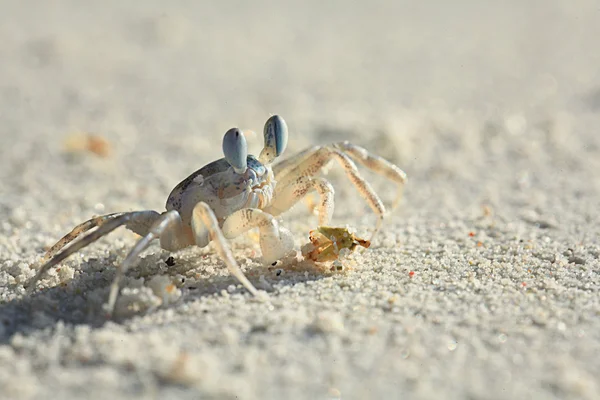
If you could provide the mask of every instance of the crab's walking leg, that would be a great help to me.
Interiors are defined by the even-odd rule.
[[[294,167],[287,169],[283,176],[276,176],[279,185],[287,186],[300,177],[305,176],[311,177],[318,173],[332,158],[336,159],[344,169],[348,177],[378,217],[378,221],[375,229],[371,237],[370,241],[381,227],[385,212],[385,208],[382,202],[371,186],[360,174],[355,164],[350,157],[340,150],[331,146],[322,147],[305,157]]]
[[[148,246],[154,239],[161,239],[161,246],[164,243],[169,243],[169,250],[176,250],[185,246],[183,242],[184,240],[181,228],[182,224],[179,213],[175,210],[171,210],[160,215],[152,225],[148,232],[140,239],[128,254],[117,270],[116,275],[111,286],[108,302],[106,306],[106,310],[109,315],[113,313],[120,287],[120,283],[128,269],[132,266],[139,256]]]
[[[142,231],[145,224],[150,219],[157,218],[159,214],[151,210],[145,211],[122,213],[117,213],[91,219],[79,225],[66,235],[46,253],[42,260],[43,264],[34,277],[28,284],[28,291],[30,292],[35,289],[36,284],[43,275],[50,269],[74,253],[92,243],[111,232],[122,225],[126,225],[131,229],[135,231]],[[74,243],[71,243],[83,233],[95,227],[99,228]],[[70,244],[68,248],[59,253],[57,253],[68,244]]]
[[[233,238],[240,235],[249,230],[258,227],[260,232],[260,243],[264,264],[272,264],[286,255],[293,249],[294,245],[293,237],[289,231],[283,227],[279,226],[278,221],[270,214],[259,209],[251,208],[247,208],[235,212],[226,219],[222,228],[222,232],[226,238]]]
[[[398,194],[392,205],[392,209],[396,208],[402,197],[403,188],[407,180],[406,173],[394,164],[381,157],[370,153],[362,147],[353,144],[347,141],[342,141],[326,146],[315,146],[304,150],[288,159],[282,161],[273,166],[273,170],[278,180],[287,175],[294,169],[309,157],[325,148],[329,148],[329,150],[337,149],[343,152],[357,162],[378,174],[382,175],[395,182],[399,187]]]
[[[302,161],[310,155],[318,151],[323,146],[314,146],[306,149],[284,160],[280,161],[272,167],[275,176],[279,176],[282,177],[288,173],[290,169],[295,167]]]
[[[95,217],[78,225],[70,232],[63,237],[46,252],[44,256],[40,261],[40,263],[44,263],[64,247],[82,234],[95,227],[101,226],[112,219],[113,219],[124,214],[125,213],[115,213],[106,215]]]
[[[318,177],[314,178],[302,176],[284,186],[279,184],[276,188],[273,202],[264,211],[276,216],[288,210],[308,193],[313,190],[317,191],[320,197],[320,202],[317,206],[317,210],[319,218],[319,225],[324,226],[328,225],[332,217],[334,206],[334,188],[326,179]]]
[[[378,174],[382,175],[398,184],[398,194],[392,205],[392,209],[396,208],[400,201],[401,200],[404,186],[407,181],[407,177],[406,173],[394,164],[381,157],[372,154],[362,147],[354,145],[347,141],[334,144],[333,146],[341,150],[351,157],[355,161],[363,165]]]
[[[151,210],[146,211],[113,213],[101,216],[95,217],[80,224],[74,228],[47,251],[39,263],[43,263],[52,258],[55,254],[82,234],[96,227],[100,227],[109,221],[122,216],[127,215],[128,217],[124,219],[127,228],[140,235],[144,235],[148,230],[152,224],[159,216],[158,212]]]
[[[221,230],[215,215],[211,208],[205,202],[200,202],[194,208],[192,215],[192,228],[196,238],[196,242],[202,244],[206,243],[206,235],[208,235],[215,245],[220,256],[224,261],[230,273],[251,293],[256,296],[259,294],[257,290],[245,276],[237,263]]]

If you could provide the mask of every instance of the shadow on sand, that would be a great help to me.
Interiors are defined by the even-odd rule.
[[[222,264],[215,267],[225,273],[210,277],[205,270],[208,264],[197,265],[193,260],[187,258],[183,260],[167,256],[159,252],[142,257],[138,265],[127,272],[127,278],[150,280],[155,276],[166,275],[172,279],[184,277],[183,281],[177,284],[183,293],[178,300],[167,305],[140,310],[109,318],[102,306],[107,301],[109,290],[115,271],[113,264],[117,262],[118,257],[113,254],[104,259],[90,259],[81,263],[73,279],[57,286],[41,289],[0,305],[0,344],[7,344],[16,333],[28,335],[40,330],[55,328],[60,322],[71,325],[87,325],[93,328],[99,328],[109,321],[123,323],[137,316],[147,315],[157,311],[177,307],[184,303],[192,302],[204,297],[219,296],[225,291],[231,294],[231,287],[235,287],[234,293],[243,293],[250,296],[234,277],[226,274],[226,267]],[[251,265],[246,272],[248,279],[258,288],[272,294],[278,292],[270,285],[291,286],[300,283],[319,280],[328,276],[320,271],[311,263],[304,261],[294,261],[270,267],[262,267],[259,258],[250,259]],[[168,266],[165,262],[169,257],[170,264],[174,258],[176,264]],[[185,275],[198,277],[199,273],[201,278],[185,279]],[[285,277],[279,275],[285,270]]]

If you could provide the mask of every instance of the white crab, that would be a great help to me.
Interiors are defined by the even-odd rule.
[[[166,202],[166,211],[161,213],[151,210],[109,214],[93,218],[77,226],[48,250],[41,261],[42,265],[28,287],[35,290],[36,283],[44,273],[77,251],[123,225],[142,237],[128,254],[118,270],[112,284],[106,310],[110,316],[114,309],[122,278],[143,250],[155,239],[159,239],[161,247],[168,251],[175,251],[193,245],[204,247],[212,240],[231,274],[239,280],[244,287],[254,295],[259,293],[238,266],[225,239],[235,237],[253,228],[259,228],[263,261],[267,264],[273,263],[294,249],[291,233],[280,225],[275,217],[289,209],[309,192],[316,190],[321,198],[317,206],[319,225],[327,225],[331,219],[334,203],[334,189],[328,181],[315,175],[334,158],[340,163],[351,181],[379,217],[374,234],[381,226],[385,211],[384,205],[368,183],[360,175],[355,164],[357,162],[391,179],[402,187],[406,181],[406,174],[396,166],[381,158],[370,154],[364,149],[346,142],[309,148],[273,166],[273,161],[285,151],[288,135],[286,123],[279,115],[268,118],[264,128],[264,146],[258,158],[247,154],[246,138],[239,129],[233,128],[226,132],[223,141],[224,157],[209,164],[192,174],[173,189]],[[92,227],[97,229],[73,242]],[[397,205],[401,196],[401,189],[393,206]],[[67,248],[59,253],[68,244]]]

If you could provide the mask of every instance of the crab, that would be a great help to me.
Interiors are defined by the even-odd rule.
[[[407,175],[395,165],[347,141],[309,148],[279,163],[273,163],[285,150],[288,139],[287,125],[282,117],[273,114],[266,122],[264,128],[264,146],[258,157],[248,154],[246,138],[240,129],[232,128],[225,133],[222,144],[224,157],[208,164],[190,175],[173,189],[166,202],[166,211],[161,213],[151,210],[114,213],[95,217],[76,226],[47,251],[39,263],[39,269],[27,286],[29,291],[34,290],[40,278],[49,270],[76,252],[122,226],[141,236],[117,269],[115,277],[110,287],[108,301],[104,308],[109,317],[113,314],[123,278],[143,251],[155,240],[159,240],[162,249],[172,252],[191,246],[205,247],[212,241],[231,274],[254,296],[261,294],[245,276],[234,258],[227,241],[254,228],[258,228],[263,261],[266,265],[273,264],[294,250],[294,242],[291,232],[282,226],[277,217],[301,200],[307,193],[317,191],[320,200],[316,207],[320,226],[326,226],[331,219],[334,207],[334,190],[332,185],[317,174],[334,159],[338,161],[355,187],[379,218],[372,235],[380,229],[386,212],[385,206],[367,181],[361,177],[356,165],[358,163],[389,178],[400,187],[392,208],[399,203]]]

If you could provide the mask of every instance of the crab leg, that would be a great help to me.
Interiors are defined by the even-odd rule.
[[[176,243],[179,236],[182,236],[181,225],[181,219],[179,214],[176,210],[172,210],[159,215],[152,225],[147,234],[140,239],[128,254],[117,270],[116,275],[111,285],[108,302],[106,306],[106,310],[109,316],[113,313],[120,287],[120,283],[127,271],[138,257],[148,246],[153,240],[158,239],[163,240],[163,236],[167,236],[168,232],[175,238],[169,240],[169,243]]]
[[[54,245],[47,251],[41,260],[41,263],[45,262],[53,256],[64,247],[71,242],[76,239],[82,234],[95,227],[101,226],[108,221],[117,217],[124,214],[122,213],[114,213],[106,215],[95,217],[82,223],[78,225],[70,232],[63,237]]]
[[[92,218],[78,225],[74,228],[47,251],[39,263],[44,263],[55,255],[59,251],[67,245],[76,239],[82,234],[96,227],[99,227],[111,220],[124,215],[130,215],[133,219],[129,218],[126,220],[127,228],[140,235],[144,235],[159,215],[156,211],[148,210],[149,211],[126,212],[113,213]]]
[[[272,264],[286,255],[293,249],[294,245],[293,239],[290,232],[286,229],[279,226],[278,221],[270,214],[262,210],[253,208],[247,208],[235,212],[227,218],[223,224],[222,231],[226,238],[232,238],[238,236],[251,229],[258,227],[260,232],[260,243],[264,264]]]
[[[289,170],[297,166],[297,165],[311,154],[317,152],[323,146],[314,146],[306,149],[284,160],[280,161],[272,167],[273,173],[277,176],[283,177],[285,175],[289,172]]]
[[[218,253],[225,263],[230,273],[251,293],[256,296],[259,294],[257,290],[245,276],[237,263],[221,230],[213,210],[204,202],[200,202],[194,207],[192,215],[192,228],[198,243],[205,243],[207,233],[214,243]]]
[[[316,174],[334,157],[344,169],[348,177],[357,189],[359,193],[378,216],[378,222],[370,240],[371,240],[381,227],[386,209],[380,199],[371,186],[360,174],[355,164],[350,157],[340,150],[332,146],[320,147],[319,149],[302,159],[295,167],[287,169],[287,173],[282,176],[276,176],[279,185],[287,186],[300,177],[306,176],[310,177]]]
[[[117,213],[94,218],[79,225],[66,235],[46,253],[42,260],[43,264],[28,285],[28,290],[31,291],[35,289],[36,284],[39,280],[48,270],[61,262],[74,253],[113,231],[115,229],[132,221],[133,218],[140,218],[140,222],[159,214],[154,211],[141,211],[139,212]],[[74,243],[71,243],[83,233],[95,227],[99,228]],[[68,248],[58,254],[58,252],[68,244],[70,244]]]
[[[279,181],[293,171],[308,158],[313,156],[317,153],[322,152],[327,149],[331,152],[337,149],[353,159],[355,161],[376,173],[382,175],[398,184],[399,188],[398,194],[392,205],[392,209],[396,208],[402,197],[403,187],[407,180],[406,173],[392,163],[379,156],[371,154],[365,149],[346,141],[342,141],[326,146],[315,146],[304,150],[290,158],[276,164],[273,168],[275,175]],[[326,163],[319,167],[322,168]]]
[[[328,225],[332,217],[334,205],[334,188],[326,179],[318,177],[314,178],[302,176],[285,186],[279,184],[276,188],[273,201],[269,207],[265,208],[265,211],[276,216],[288,210],[308,193],[314,189],[318,192],[321,200],[317,207],[317,211],[319,216],[319,225],[323,226]]]
[[[371,154],[365,149],[359,146],[354,145],[347,141],[334,144],[333,146],[341,150],[351,157],[355,161],[361,164],[376,173],[382,175],[398,184],[399,187],[397,196],[392,205],[392,209],[396,208],[402,197],[403,188],[407,180],[407,176],[405,172],[392,163],[379,156]]]

